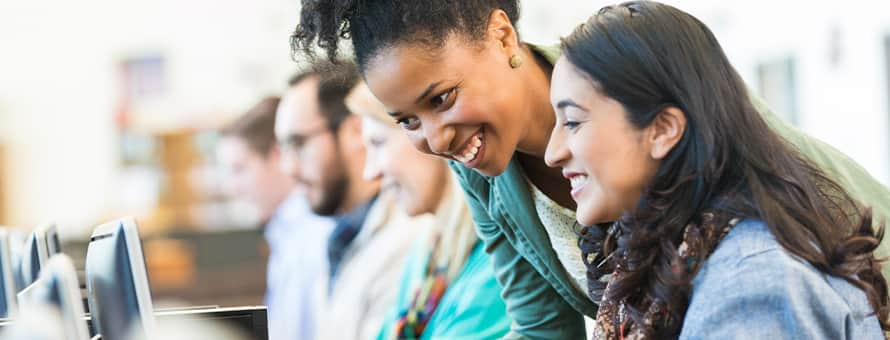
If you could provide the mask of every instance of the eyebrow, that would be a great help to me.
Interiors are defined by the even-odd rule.
[[[564,99],[559,101],[556,105],[557,109],[561,110],[567,107],[575,107],[582,110],[586,111],[590,111],[584,107],[576,103],[570,99]]]
[[[295,142],[295,141],[300,139],[302,136],[298,134],[294,133],[289,133],[283,138],[278,140],[279,143],[283,143],[283,144]]]
[[[443,82],[444,81],[439,81],[429,85],[423,93],[419,96],[417,98],[415,101],[415,104],[419,104],[422,101],[428,96],[429,96],[431,92]]]
[[[422,101],[434,91],[439,85],[443,83],[443,81],[438,81],[431,84],[419,95],[415,101],[415,104],[419,104]],[[402,112],[395,111],[393,112],[387,112],[388,115],[395,117],[402,115]]]

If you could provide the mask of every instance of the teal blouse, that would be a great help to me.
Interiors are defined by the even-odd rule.
[[[511,321],[507,315],[505,305],[500,295],[501,288],[497,282],[488,254],[484,250],[483,244],[479,242],[468,257],[463,270],[450,284],[420,339],[468,339],[496,339],[505,335],[510,329]],[[406,309],[413,297],[413,287],[422,282],[427,265],[429,251],[425,243],[421,242],[412,250],[405,266],[395,306],[388,312],[377,339],[388,340],[392,338],[392,331],[399,314]]]

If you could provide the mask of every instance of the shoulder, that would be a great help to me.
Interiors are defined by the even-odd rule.
[[[270,219],[269,224],[277,223],[282,224],[292,229],[295,226],[301,227],[306,226],[312,229],[331,228],[335,223],[334,218],[330,217],[320,216],[312,212],[309,204],[303,192],[295,191],[288,196],[285,200],[281,202]]]
[[[710,256],[706,262],[703,270],[718,266],[722,269],[727,265],[738,266],[747,261],[760,259],[761,255],[776,252],[781,252],[781,246],[770,231],[766,224],[759,220],[753,219],[747,219],[738,223],[726,236]],[[790,260],[783,257],[782,260]]]
[[[501,290],[499,285],[496,280],[493,267],[490,265],[489,258],[480,244],[476,246],[461,272],[454,280],[450,289],[454,288],[454,293],[460,293],[449,296],[453,299],[461,300],[463,305],[470,306],[479,304],[487,306],[497,305],[502,307],[503,303],[499,293]]]
[[[506,306],[500,295],[501,289],[495,278],[494,272],[481,245],[477,245],[468,259],[463,271],[452,283],[446,292],[428,327],[432,327],[433,339],[458,339],[501,338],[510,328],[511,320],[507,313]]]
[[[804,260],[792,254],[779,243],[767,225],[762,221],[754,219],[747,219],[736,225],[724,239],[707,261],[693,281],[693,285],[696,290],[705,289],[712,285],[733,285],[734,291],[754,293],[759,292],[795,291],[799,292],[803,289],[823,290],[845,300],[851,300],[847,297],[858,290],[842,279],[823,273]]]
[[[844,334],[873,334],[876,330],[880,335],[880,330],[871,308],[863,292],[843,279],[823,273],[805,261],[793,255],[780,245],[766,224],[758,220],[749,219],[738,224],[719,245],[693,280],[693,288],[683,332],[689,334],[739,334],[752,331],[749,327],[756,324],[762,326],[757,330],[774,334],[808,334],[815,337],[844,338]]]
[[[448,164],[455,174],[460,184],[465,190],[469,190],[485,188],[489,187],[489,179],[485,176],[453,160],[449,160]]]
[[[559,43],[545,44],[540,44],[528,43],[529,46],[535,51],[540,54],[552,64],[555,64],[557,60],[561,54],[561,48]]]

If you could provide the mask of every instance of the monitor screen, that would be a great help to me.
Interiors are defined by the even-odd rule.
[[[10,237],[9,233],[4,229],[0,229],[0,318],[7,318],[14,317],[17,311],[16,292],[17,294],[16,281],[14,274]]]
[[[23,274],[22,265],[24,254],[25,239],[30,235],[22,231],[14,229],[6,229],[8,237],[12,275],[14,279],[14,292],[17,292],[25,288],[26,286]]]
[[[86,278],[88,293],[88,303],[96,331],[105,339],[121,339],[132,333],[145,335],[150,340],[154,327],[154,318],[152,314],[152,304],[142,250],[136,224],[132,217],[98,226],[93,233],[88,247],[86,259]]]
[[[55,223],[52,223],[41,226],[38,230],[38,234],[42,242],[44,243],[47,250],[47,258],[51,257],[54,255],[62,252],[60,239],[59,238],[58,229]]]
[[[46,243],[41,241],[46,239],[42,237],[38,231],[33,231],[26,240],[21,259],[21,266],[20,268],[23,286],[17,287],[21,290],[30,285],[37,279],[43,264],[46,261],[47,255]]]

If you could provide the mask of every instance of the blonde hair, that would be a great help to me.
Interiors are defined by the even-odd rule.
[[[474,228],[474,224],[462,190],[454,174],[449,171],[446,180],[446,189],[434,213],[436,219],[434,236],[428,240],[437,263],[429,264],[436,267],[447,268],[446,277],[449,282],[459,275],[463,268],[469,255],[478,241]],[[377,99],[364,82],[359,82],[350,92],[345,100],[346,104],[351,112],[360,116],[370,118],[383,123],[395,129],[400,129],[395,120],[386,113],[385,106]],[[443,159],[442,166],[447,166]]]
[[[399,128],[394,119],[387,114],[384,106],[370,90],[365,82],[361,81],[350,91],[345,100],[347,107],[353,113],[365,117],[372,118],[394,128]]]

